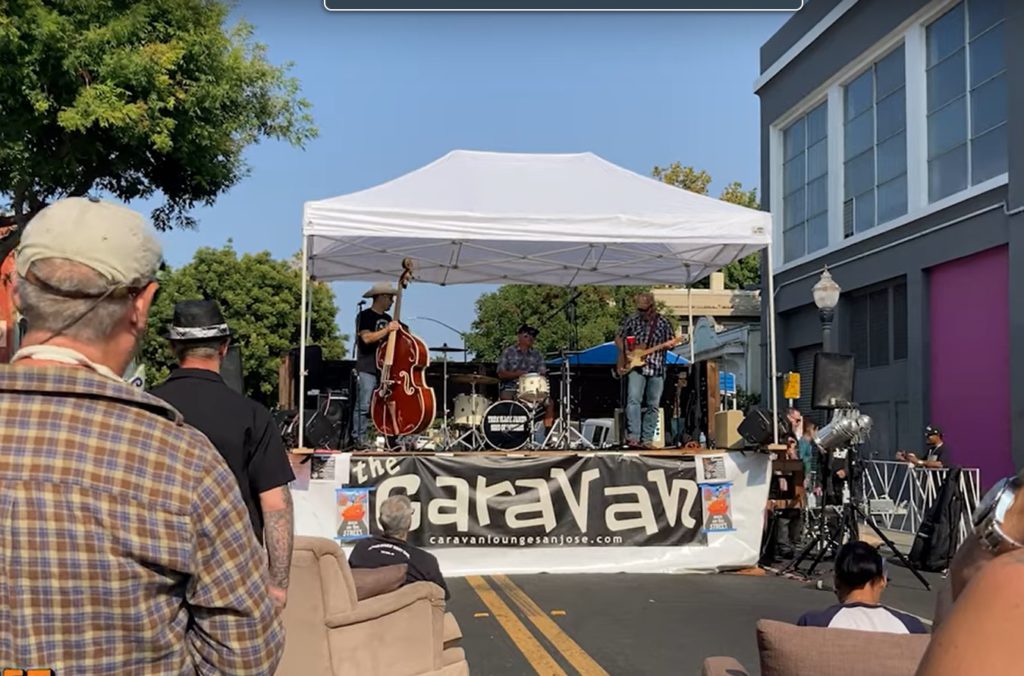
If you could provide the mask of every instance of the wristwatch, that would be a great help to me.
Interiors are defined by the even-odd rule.
[[[1022,483],[1017,476],[1002,479],[982,498],[973,516],[974,531],[984,549],[995,556],[1017,549],[1024,548],[1023,544],[1010,537],[1003,529],[1006,516],[1018,497]]]

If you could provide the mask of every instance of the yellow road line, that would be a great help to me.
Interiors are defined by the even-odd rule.
[[[524,592],[505,575],[491,576],[498,585],[508,595],[521,611],[570,663],[583,676],[607,675],[608,673],[586,652],[574,641]]]
[[[565,672],[518,618],[510,608],[481,576],[467,576],[466,580],[515,644],[539,676],[567,676]]]

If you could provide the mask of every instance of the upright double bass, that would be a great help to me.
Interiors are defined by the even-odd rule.
[[[376,358],[380,374],[379,384],[373,393],[371,401],[371,417],[377,429],[387,436],[400,436],[417,434],[429,427],[435,417],[436,401],[433,390],[425,382],[425,371],[430,359],[427,344],[400,324],[400,328],[390,333],[378,349]],[[413,266],[411,259],[403,259],[403,270],[399,278],[395,306],[394,320],[400,323],[403,292],[412,278]]]

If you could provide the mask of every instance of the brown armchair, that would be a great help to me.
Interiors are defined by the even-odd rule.
[[[814,627],[801,627],[777,621],[761,620],[756,624],[761,673],[767,676],[913,676],[929,642],[930,635],[906,635]],[[711,657],[704,660],[702,676],[748,676],[749,672],[733,657]]]
[[[469,673],[463,649],[444,647],[458,630],[453,618],[446,620],[444,594],[440,587],[431,583],[419,582],[359,602],[352,574],[342,550],[335,542],[322,538],[297,536],[292,563],[288,604],[283,615],[286,632],[285,652],[277,672],[281,676],[355,674],[370,676],[463,676]]]

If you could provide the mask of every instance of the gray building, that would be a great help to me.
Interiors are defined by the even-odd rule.
[[[773,276],[776,290],[778,371],[798,370],[803,376],[801,407],[807,413],[813,355],[822,348],[821,327],[811,290],[826,265],[843,290],[835,320],[836,349],[856,355],[857,368],[855,398],[876,421],[868,452],[887,459],[898,449],[921,450],[926,423],[943,428],[953,463],[981,468],[985,485],[1024,465],[1024,124],[1024,40],[1024,2],[989,0],[811,0],[761,48],[761,74],[754,86],[761,105],[762,194],[774,217]]]

